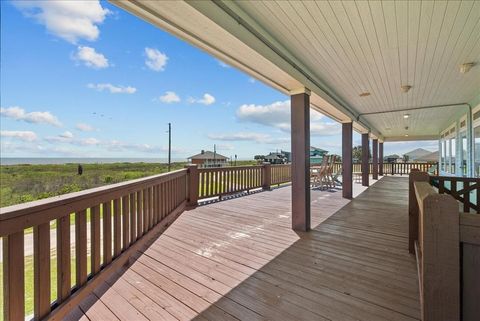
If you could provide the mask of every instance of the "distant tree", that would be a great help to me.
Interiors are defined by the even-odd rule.
[[[405,155],[407,154],[403,155],[403,160],[404,162],[408,162],[409,160],[409,155]]]
[[[361,161],[362,157],[362,146],[360,145],[356,146],[354,146],[352,150],[352,157],[354,160]],[[370,149],[369,152],[369,159],[371,159],[372,155]]]
[[[262,160],[266,157],[263,155],[255,155],[254,158],[254,160]]]

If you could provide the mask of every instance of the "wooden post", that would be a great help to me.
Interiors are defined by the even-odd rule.
[[[384,144],[383,142],[379,142],[378,157],[379,158],[378,173],[381,176],[385,175],[384,174],[383,168],[384,160],[383,161],[384,155],[383,148]]]
[[[415,243],[418,239],[419,227],[418,228],[419,220],[419,209],[414,187],[414,182],[429,182],[429,177],[428,173],[424,172],[416,171],[412,171],[409,175],[409,194],[408,198],[409,220],[409,241],[408,245],[409,253],[415,254]]]
[[[421,284],[421,320],[426,321],[437,321],[460,320],[460,256],[459,209],[457,201],[451,196],[445,194],[441,195],[437,193],[428,182],[414,182],[419,209],[419,243],[421,262],[420,266]]]
[[[378,180],[378,139],[373,139],[372,142],[372,154],[373,159],[372,163],[372,176],[374,180]]]
[[[263,163],[263,181],[262,186],[263,190],[270,190],[271,188],[271,164],[269,163]]]
[[[362,134],[362,161],[361,165],[362,177],[362,186],[369,186],[369,135],[369,133]]]
[[[352,145],[353,123],[351,122],[347,123],[342,123],[342,195],[344,198],[351,199],[353,196],[352,178],[353,174],[352,151]]]
[[[191,209],[192,208],[194,208],[198,206],[199,191],[199,172],[198,165],[196,164],[189,164],[185,166],[188,170],[187,174],[188,176],[188,182],[187,186],[188,192],[188,196],[187,207]]]
[[[34,226],[33,234],[34,244],[34,315],[35,319],[40,320],[50,312],[50,294],[51,290],[50,275],[50,261],[51,257],[50,252],[50,225],[49,222]]]
[[[310,228],[310,145],[310,107],[309,92],[304,92],[291,95],[291,139],[292,161],[292,229],[298,231],[308,231]]]
[[[24,233],[22,229],[22,231],[3,237],[3,285],[4,289],[3,294],[3,315],[3,319],[11,321],[21,321],[25,320],[24,313],[25,300],[24,293]]]

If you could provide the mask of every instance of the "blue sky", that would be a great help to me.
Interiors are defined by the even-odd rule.
[[[91,1],[84,2],[24,1],[19,2],[1,1],[1,157],[167,157],[167,124],[171,121],[173,130],[173,158],[185,158],[204,149],[212,149],[215,143],[219,153],[229,156],[237,154],[240,159],[250,159],[256,154],[263,154],[280,149],[290,150],[289,131],[289,97],[237,70],[228,66],[193,46],[106,2]],[[338,154],[341,149],[340,125],[324,116],[312,111],[312,144]],[[419,145],[415,143],[386,144],[385,153],[404,153]],[[359,134],[354,134],[354,142],[359,143]],[[436,149],[435,143],[429,143],[426,147]]]

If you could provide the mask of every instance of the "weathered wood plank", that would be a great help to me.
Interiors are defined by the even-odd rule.
[[[22,231],[3,237],[3,301],[3,316],[4,320],[19,321],[24,321],[24,309],[25,305],[24,300],[24,286],[25,282],[24,277],[24,233]]]
[[[34,243],[34,314],[35,318],[40,319],[42,318],[50,312],[50,291],[51,287],[50,280],[50,261],[51,257],[50,250],[50,223],[45,223],[34,227],[33,235]]]

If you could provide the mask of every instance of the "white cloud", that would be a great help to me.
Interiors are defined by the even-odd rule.
[[[164,95],[160,96],[159,99],[161,102],[168,103],[173,103],[180,102],[180,98],[176,93],[171,91],[167,91]]]
[[[37,136],[34,132],[30,131],[12,131],[4,130],[0,131],[0,136],[2,137],[6,137],[19,139],[23,141],[27,141],[29,142],[37,140]]]
[[[59,121],[56,116],[47,111],[48,112],[26,112],[23,108],[15,106],[16,107],[3,108],[2,106],[0,109],[0,115],[20,121],[21,120],[30,123],[47,124],[59,127],[59,126],[63,125]]]
[[[73,1],[44,1],[37,0],[33,1],[13,1],[14,5],[22,11],[25,15],[34,19],[41,24],[44,25],[49,32],[71,43],[76,43],[81,39],[92,41],[98,39],[100,33],[98,25],[102,23],[110,12],[108,9],[102,7],[99,0],[91,0],[83,1],[79,0]]]
[[[146,66],[152,70],[157,71],[163,71],[167,62],[168,58],[165,54],[161,52],[157,49],[145,47],[145,54],[147,58],[145,61]]]
[[[220,151],[224,150],[225,151],[230,150],[234,150],[234,146],[230,144],[217,144],[216,147],[216,149]]]
[[[94,138],[85,138],[87,139],[82,139],[77,142],[81,145],[93,146],[91,145],[99,145],[101,143],[98,139]]]
[[[101,92],[106,90],[113,94],[121,93],[126,94],[132,94],[136,92],[138,90],[134,87],[128,86],[116,86],[109,83],[103,83],[95,84],[91,83],[87,85],[88,88],[96,90]]]
[[[97,52],[94,48],[85,46],[79,46],[76,53],[73,57],[74,60],[80,61],[86,66],[95,69],[101,69],[106,68],[110,66],[108,59],[102,54]]]
[[[191,103],[197,103],[206,105],[210,105],[214,103],[215,103],[216,100],[215,97],[208,93],[205,93],[202,98],[198,99],[190,97],[189,96],[188,102]]]
[[[65,132],[59,135],[61,137],[67,139],[71,139],[75,136],[69,131],[65,131]]]
[[[244,104],[239,107],[236,113],[237,118],[241,121],[250,122],[259,124],[280,129],[285,132],[290,132],[291,113],[290,112],[290,101],[286,100],[287,101],[279,101],[266,105]],[[327,136],[340,134],[341,130],[340,124],[325,120],[321,114],[311,109],[310,116],[311,121],[310,128],[311,135],[322,135]]]
[[[84,123],[78,123],[75,128],[78,130],[85,132],[90,132],[95,130],[96,129],[92,126]]]
[[[290,142],[290,138],[273,138],[268,134],[249,132],[236,132],[238,133],[222,134],[209,134],[208,137],[213,140],[226,141],[250,141],[258,143],[271,144],[284,144]]]

